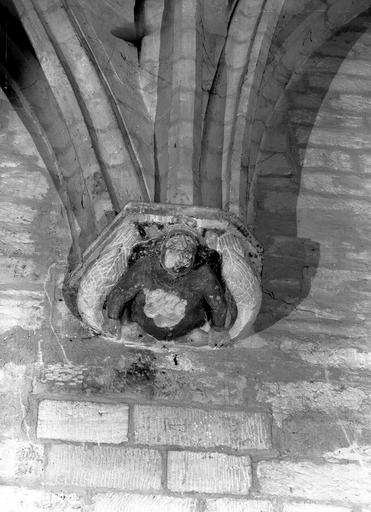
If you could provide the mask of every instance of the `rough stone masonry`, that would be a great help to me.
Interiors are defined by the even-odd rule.
[[[47,130],[58,133],[57,124],[29,125],[25,113],[32,100],[31,93],[21,109],[2,93],[0,137],[0,346],[0,502],[2,511],[111,512],[371,512],[370,293],[370,119],[370,13],[363,13],[324,43],[296,71],[278,101],[271,104],[297,45],[304,52],[320,35],[350,13],[355,1],[319,1],[314,11],[304,2],[269,2],[261,16],[265,31],[256,31],[249,62],[266,71],[263,48],[255,43],[263,33],[276,32],[267,67],[283,56],[276,83],[264,84],[265,97],[260,100],[255,122],[265,132],[257,161],[255,232],[266,248],[263,308],[253,335],[224,350],[171,346],[154,352],[146,347],[126,346],[94,336],[70,313],[63,299],[62,289],[75,227],[70,230],[67,211],[41,157],[37,134]],[[74,31],[61,30],[68,17],[59,4],[21,1],[29,33],[38,36],[45,53],[41,60],[50,85],[59,90],[59,101],[68,105],[74,90],[60,86],[64,68],[73,60],[70,76],[84,63],[84,48]],[[60,145],[59,161],[72,162],[76,154],[90,162],[87,188],[94,189],[97,218],[102,224],[110,207],[106,189],[96,175],[98,149],[110,133],[119,138],[113,115],[90,119],[100,137],[91,146],[77,109],[72,109],[76,147]],[[233,80],[219,84],[216,93],[234,90],[240,70],[238,59],[231,61],[226,62],[233,72]],[[102,15],[96,24],[80,23],[81,32],[106,29],[106,42],[110,37],[109,20]],[[211,56],[218,53],[224,28],[218,25],[207,44]],[[122,42],[120,64],[128,70],[137,50]],[[30,80],[28,90],[47,101],[49,92],[42,80]],[[260,2],[240,3],[244,16],[233,21],[253,20]],[[100,3],[75,2],[91,21],[101,8]],[[128,99],[136,95],[132,73],[120,74]],[[91,110],[99,101],[86,80],[81,96],[87,98]],[[144,112],[138,97],[131,105],[134,125]],[[74,83],[76,89],[95,68],[89,65]],[[77,216],[84,202],[76,191],[72,208]],[[89,37],[96,64],[105,47],[94,55],[96,39]],[[115,169],[114,155],[106,151],[107,166]],[[79,180],[73,175],[67,188],[77,191]],[[143,140],[135,143],[146,148],[147,125],[143,122]],[[117,164],[126,161],[126,151],[118,151]],[[210,34],[210,8],[203,17]],[[65,67],[56,66],[56,47]],[[108,68],[106,55],[107,75],[113,80],[115,68]],[[271,114],[268,126],[264,126],[265,110]],[[42,39],[46,26],[51,39]],[[220,140],[210,135],[210,146]],[[211,75],[205,72],[205,89]],[[178,97],[191,95],[180,90]],[[215,11],[224,6],[217,1]],[[176,120],[169,131],[176,131]]]

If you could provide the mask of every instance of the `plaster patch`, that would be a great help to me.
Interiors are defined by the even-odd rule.
[[[2,160],[4,161],[0,162],[0,167],[3,168],[14,168],[18,166],[19,164],[19,163],[12,161]]]
[[[9,439],[0,443],[0,475],[2,479],[12,479],[16,477],[19,477],[28,481],[38,480],[41,477],[43,469],[43,445],[37,445],[31,442],[25,442],[17,441],[13,439]]]
[[[313,343],[301,343],[293,341],[284,341],[280,347],[282,351],[287,352],[292,350],[297,351],[300,358],[305,361],[311,364],[317,365],[339,367],[344,366],[353,369],[371,369],[371,352],[361,352],[354,348],[333,349],[329,348],[322,349]]]
[[[24,379],[26,371],[26,365],[17,365],[11,362],[4,365],[0,370],[0,392],[3,394],[11,393],[12,394],[15,392],[16,388],[20,386]]]
[[[44,296],[42,292],[15,290],[0,291],[0,333],[3,333],[13,328],[20,327],[27,330],[35,330],[41,327],[43,316],[43,307],[42,303]]]
[[[40,268],[38,268],[35,261],[31,259],[10,257],[2,257],[0,254],[0,279],[2,284],[9,283],[11,286],[16,281],[24,280],[29,282],[34,281],[39,277],[40,272]]]
[[[184,318],[187,302],[175,294],[169,293],[161,289],[152,290],[144,289],[144,293],[146,298],[146,302],[144,308],[144,312],[148,318],[152,318],[157,327],[173,327],[179,323]]]
[[[371,463],[371,445],[358,446],[358,445],[354,443],[351,445],[346,447],[340,448],[334,451],[325,453],[324,458],[331,462],[335,462],[341,460],[347,460],[356,461],[360,463]]]
[[[4,255],[30,255],[35,253],[35,243],[31,236],[31,234],[27,232],[16,232],[13,230],[6,229],[2,226],[0,226],[0,252]]]
[[[0,368],[0,408],[1,412],[0,419],[0,430],[2,438],[15,438],[25,434],[23,432],[29,433],[29,427],[26,422],[26,412],[24,404],[25,396],[29,389],[30,383],[30,379],[25,365],[17,365],[11,362]]]
[[[302,382],[282,383],[264,383],[258,388],[257,397],[258,401],[271,404],[274,418],[280,428],[284,420],[289,416],[296,413],[314,409],[328,412],[332,412],[337,409],[343,409],[358,410],[367,396],[363,390],[350,387],[345,387],[341,384],[335,384],[324,382],[316,382],[300,381]]]
[[[14,512],[23,510],[29,512],[43,512],[47,511],[60,512],[78,512],[83,510],[82,500],[77,494],[68,494],[62,491],[58,492],[38,489],[28,489],[24,487],[8,486],[1,485],[0,492],[1,508],[2,512]]]

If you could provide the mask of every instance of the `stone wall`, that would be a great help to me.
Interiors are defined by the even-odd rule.
[[[256,233],[265,246],[264,303],[255,334],[226,349],[196,349],[172,345],[153,349],[131,347],[95,337],[67,310],[61,291],[72,242],[64,208],[33,142],[5,95],[1,95],[0,218],[1,240],[0,273],[1,355],[0,504],[5,512],[77,511],[256,512],[369,512],[371,499],[371,424],[369,319],[370,293],[368,263],[371,250],[369,227],[370,150],[369,142],[371,17],[367,14],[356,19],[314,53],[301,74],[290,82],[275,108],[261,148],[256,197]]]

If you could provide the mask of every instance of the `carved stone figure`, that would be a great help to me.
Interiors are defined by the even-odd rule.
[[[145,203],[129,203],[85,253],[83,263],[70,275],[69,288],[76,290],[76,305],[82,320],[98,334],[112,334],[112,328],[119,332],[120,321],[136,323],[147,333],[160,340],[179,339],[197,345],[207,344],[211,339],[213,345],[220,346],[250,329],[258,313],[261,302],[261,291],[260,278],[262,266],[262,248],[243,224],[233,215],[216,209],[199,207]]]
[[[158,254],[150,255],[141,258],[132,264],[109,295],[107,301],[107,313],[109,318],[119,320],[123,313],[124,306],[130,303],[130,319],[136,322],[148,333],[160,340],[167,340],[181,337],[188,334],[194,329],[201,327],[209,320],[212,326],[224,329],[227,312],[227,306],[222,285],[210,268],[207,263],[195,261],[199,243],[196,238],[184,229],[176,229],[170,231],[164,238],[160,245]]]

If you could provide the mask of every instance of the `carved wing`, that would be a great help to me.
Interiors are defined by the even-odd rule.
[[[237,317],[229,332],[231,339],[236,338],[244,328],[251,326],[255,320],[260,308],[262,299],[262,294],[260,280],[256,271],[246,257],[242,241],[237,236],[227,233],[218,238],[217,249],[222,257],[222,276],[236,303],[238,312]]]
[[[77,296],[77,307],[83,321],[95,331],[100,333],[104,322],[103,309],[104,302],[108,294],[113,288],[119,279],[126,271],[129,258],[135,244],[140,240],[140,236],[136,227],[132,222],[124,222],[107,245],[103,247],[97,258],[87,269],[84,273],[80,281]]]

